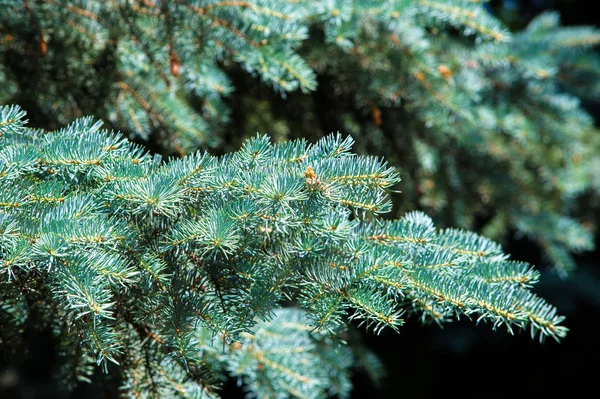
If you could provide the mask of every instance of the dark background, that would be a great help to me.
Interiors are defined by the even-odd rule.
[[[353,398],[391,398],[408,397],[431,398],[452,395],[485,397],[555,397],[561,394],[598,396],[598,374],[600,368],[594,364],[600,353],[598,334],[600,322],[600,250],[578,256],[578,269],[566,279],[560,279],[551,268],[545,267],[538,248],[530,240],[513,238],[504,248],[515,259],[527,261],[540,266],[542,278],[534,290],[557,307],[567,318],[565,324],[571,329],[567,337],[561,344],[550,340],[541,344],[523,330],[512,336],[503,328],[493,332],[490,325],[475,326],[474,322],[464,318],[460,321],[447,324],[442,328],[435,325],[422,326],[416,318],[409,318],[398,334],[388,329],[376,336],[369,333],[362,334],[364,341],[381,359],[387,372],[380,387],[375,387],[366,375],[357,372],[354,377]],[[32,344],[29,359],[17,367],[0,370],[0,399],[23,398],[54,398],[61,397],[50,376],[57,360],[55,344],[48,335],[26,330]],[[564,25],[600,25],[600,16],[592,9],[594,0],[495,0],[488,7],[514,30],[520,29],[534,16],[547,9],[559,10]],[[117,393],[113,384],[102,384],[100,379],[98,384],[80,386],[72,393],[71,398],[113,398]],[[225,385],[223,398],[243,398],[243,392],[233,382]],[[585,104],[600,126],[600,98],[597,102]],[[14,387],[10,390],[2,389],[8,384]],[[600,243],[600,235],[596,236],[596,244]]]

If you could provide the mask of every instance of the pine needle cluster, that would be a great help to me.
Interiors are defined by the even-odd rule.
[[[0,108],[0,253],[1,337],[4,345],[19,355],[24,325],[51,329],[62,349],[60,377],[67,385],[92,379],[95,364],[121,376],[123,397],[218,397],[219,382],[227,376],[242,379],[249,396],[269,398],[347,396],[351,387],[349,375],[357,357],[370,357],[344,343],[350,321],[357,320],[371,331],[401,328],[404,313],[415,313],[425,321],[440,323],[462,316],[514,331],[527,328],[532,337],[562,339],[568,332],[555,308],[529,290],[540,275],[527,264],[509,260],[499,245],[474,233],[458,229],[438,229],[426,214],[414,211],[397,220],[383,220],[380,215],[391,210],[388,194],[400,176],[380,158],[352,154],[353,139],[332,134],[311,145],[305,139],[273,144],[266,135],[247,140],[239,151],[218,157],[199,152],[166,162],[88,118],[79,119],[62,129],[50,131],[26,127],[25,113],[17,106]]]

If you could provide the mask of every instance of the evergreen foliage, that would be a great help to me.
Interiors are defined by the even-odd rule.
[[[72,1],[58,0],[1,0],[0,23],[0,103],[18,103],[35,112],[44,127],[58,127],[84,115],[96,115],[131,137],[151,144],[155,152],[184,155],[200,148],[224,149],[223,137],[231,138],[230,100],[236,88],[245,99],[241,117],[256,129],[245,126],[236,132],[269,131],[279,139],[302,137],[315,139],[339,128],[359,139],[359,152],[381,154],[394,164],[401,165],[407,194],[397,200],[402,212],[416,207],[426,210],[438,223],[472,229],[481,227],[486,236],[501,240],[514,232],[534,239],[563,276],[576,266],[570,253],[593,249],[594,220],[578,212],[577,203],[582,196],[597,203],[600,184],[600,137],[590,116],[581,108],[580,100],[599,98],[600,58],[590,50],[600,42],[600,32],[590,27],[560,27],[557,13],[539,15],[522,33],[512,34],[477,0],[299,1],[255,0],[251,1],[183,0],[164,2],[149,0]],[[257,91],[234,87],[231,77],[240,67],[281,95],[299,90],[306,94],[318,89],[328,99],[324,105],[308,95],[292,97],[284,109],[303,109],[302,118],[277,118],[278,99],[257,103]],[[317,126],[323,119],[336,126]],[[317,77],[328,86],[317,87]]]
[[[590,50],[600,42],[600,31],[590,27],[561,27],[557,13],[545,13],[534,19],[524,31],[514,35],[502,30],[476,2],[466,1],[410,1],[403,12],[392,15],[393,11],[377,13],[355,7],[352,15],[335,34],[326,29],[326,37],[334,35],[336,44],[343,43],[348,32],[353,32],[349,47],[324,45],[313,39],[307,47],[309,63],[322,75],[333,76],[329,86],[340,90],[338,96],[354,102],[357,111],[370,112],[373,120],[367,123],[343,110],[333,110],[331,115],[337,114],[336,125],[371,142],[368,149],[403,167],[403,171],[410,179],[407,192],[413,193],[412,204],[428,211],[434,218],[472,229],[483,221],[482,231],[489,237],[500,238],[512,230],[536,240],[559,272],[565,275],[575,267],[570,251],[593,250],[592,232],[575,219],[577,199],[598,196],[600,171],[600,135],[591,116],[582,109],[580,101],[599,99],[600,57]],[[444,29],[444,21],[475,37],[474,41],[458,37],[455,31]]]
[[[218,144],[218,138],[212,133],[216,126],[228,121],[228,112],[221,98],[230,94],[234,88],[220,66],[234,61],[278,91],[313,90],[316,84],[315,74],[294,50],[308,36],[307,23],[314,9],[301,2],[289,3],[272,0],[255,2],[237,1],[182,1],[157,2],[149,0],[73,1],[56,0],[24,2],[8,0],[4,2],[0,24],[4,30],[3,57],[18,69],[31,69],[30,59],[21,59],[19,55],[32,53],[44,66],[39,72],[48,84],[38,102],[42,112],[51,114],[59,110],[63,119],[82,116],[82,112],[102,111],[115,125],[145,139],[151,130],[162,132],[156,140],[170,150],[182,154],[191,152],[201,145],[213,146]],[[81,92],[64,94],[65,84],[83,88]],[[96,101],[73,97],[94,96]]]
[[[509,329],[528,329],[533,337],[561,339],[568,332],[555,308],[529,290],[539,276],[529,265],[509,260],[499,245],[474,233],[458,229],[437,230],[429,216],[414,211],[397,220],[383,220],[379,215],[391,210],[388,194],[400,176],[380,158],[352,154],[353,139],[332,134],[311,145],[305,139],[272,144],[266,135],[247,140],[239,151],[219,157],[199,152],[166,162],[88,118],[79,119],[63,129],[48,131],[26,127],[25,113],[17,106],[0,108],[0,254],[1,336],[5,348],[19,354],[23,338],[20,332],[29,324],[51,329],[61,345],[61,377],[67,384],[91,380],[95,363],[122,376],[122,394],[126,397],[218,397],[218,383],[226,376],[241,378],[249,396],[270,398],[348,396],[350,367],[358,357],[369,367],[378,367],[364,349],[344,345],[350,320],[358,320],[373,332],[402,326],[404,312],[416,313],[425,321],[441,323],[461,315]]]

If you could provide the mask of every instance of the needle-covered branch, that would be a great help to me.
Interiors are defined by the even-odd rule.
[[[198,370],[208,365],[243,378],[253,395],[273,390],[275,396],[321,396],[329,392],[346,392],[349,349],[332,349],[353,318],[377,332],[386,327],[399,329],[406,309],[438,322],[462,315],[514,330],[528,328],[533,336],[563,339],[568,332],[555,308],[528,290],[538,279],[538,273],[525,263],[510,261],[499,245],[474,233],[456,229],[437,230],[428,216],[415,211],[398,220],[384,220],[378,215],[390,208],[388,192],[400,179],[396,171],[377,158],[352,154],[352,139],[333,134],[312,145],[302,141],[272,144],[265,135],[248,140],[238,152],[219,157],[199,153],[166,162],[147,154],[88,118],[76,121],[67,128],[49,132],[26,128],[21,121],[25,117],[18,107],[2,108],[0,124],[8,127],[0,138],[0,163],[10,166],[12,172],[1,175],[0,230],[0,274],[9,280],[0,287],[16,299],[30,295],[21,285],[36,280],[37,289],[49,292],[48,302],[62,315],[57,331],[80,344],[82,366],[93,356],[106,368],[109,362],[120,364],[126,377],[123,388],[131,396],[143,389],[175,391],[186,397],[217,393]],[[325,372],[339,361],[341,376]],[[210,345],[229,347],[222,354]],[[303,310],[279,309],[285,304]],[[328,386],[335,381],[340,390]]]

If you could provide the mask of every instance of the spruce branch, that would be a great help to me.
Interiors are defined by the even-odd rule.
[[[0,175],[0,184],[10,189],[0,191],[0,271],[7,274],[10,285],[34,282],[50,293],[48,301],[64,315],[59,331],[77,331],[82,352],[78,354],[84,371],[90,355],[107,371],[110,363],[123,368],[126,377],[123,388],[129,395],[142,390],[192,397],[216,394],[202,376],[203,364],[218,365],[232,375],[242,377],[252,394],[318,396],[328,392],[345,392],[346,377],[333,378],[325,371],[331,361],[317,354],[318,345],[338,345],[330,339],[343,333],[353,318],[377,332],[386,327],[398,329],[408,308],[440,323],[462,315],[509,330],[529,329],[533,337],[563,339],[568,331],[556,309],[529,290],[539,275],[526,263],[510,261],[497,243],[471,232],[458,229],[437,230],[431,218],[418,211],[396,220],[383,220],[378,214],[389,210],[391,188],[400,180],[396,171],[380,159],[352,154],[353,139],[336,134],[309,145],[305,140],[273,145],[266,135],[249,139],[238,152],[218,157],[200,153],[167,162],[151,156],[119,135],[105,130],[90,118],[79,119],[65,128],[49,132],[27,128],[22,121],[25,116],[17,107],[2,107],[0,124],[15,126],[0,137],[0,161],[16,171]],[[557,226],[570,227],[579,240],[576,225],[564,219]],[[217,342],[230,348],[219,355],[213,347]],[[347,364],[348,351],[339,351],[341,364]],[[20,295],[31,295],[22,286]]]

